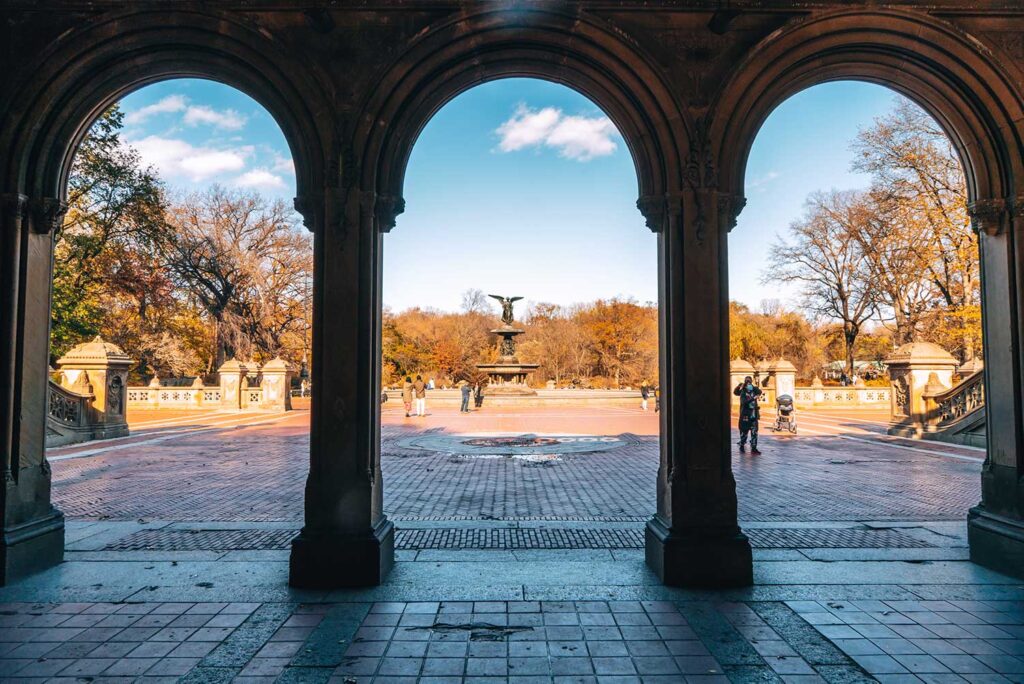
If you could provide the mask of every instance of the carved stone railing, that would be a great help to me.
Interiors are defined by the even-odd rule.
[[[221,404],[221,389],[217,387],[205,387],[200,384],[189,387],[167,387],[159,386],[131,387],[127,388],[129,408],[173,409],[191,409],[208,407],[219,408]]]
[[[218,385],[204,385],[202,377],[195,378],[190,385],[166,386],[155,376],[147,386],[133,386],[127,388],[127,403],[129,408],[137,409],[220,410],[253,410],[278,411],[291,409],[290,389],[292,369],[284,360],[276,358],[259,367],[247,365],[234,359],[227,360],[218,370]]]
[[[799,408],[889,408],[891,388],[887,387],[855,386],[844,387],[832,386],[808,387],[796,387],[793,391],[793,400]],[[769,390],[762,393],[762,401],[773,407],[775,399],[775,393]]]
[[[48,422],[64,428],[77,429],[88,428],[92,402],[95,395],[91,393],[81,394],[72,391],[50,380],[48,388],[47,416]]]
[[[980,414],[985,409],[985,397],[983,371],[978,371],[967,377],[960,383],[947,390],[931,392],[926,389],[922,396],[925,400],[926,414],[925,431],[930,432],[957,431],[977,422]]]

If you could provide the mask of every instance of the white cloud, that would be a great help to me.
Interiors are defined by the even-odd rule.
[[[280,177],[263,168],[253,170],[241,175],[235,180],[235,184],[241,187],[250,187],[266,189],[282,189],[286,187],[284,182]]]
[[[776,171],[769,171],[768,173],[753,179],[746,184],[746,188],[749,190],[753,189],[757,189],[763,192],[764,191],[764,187],[782,175]]]
[[[183,120],[186,125],[195,126],[202,124],[212,125],[218,128],[230,130],[239,130],[245,126],[246,118],[238,112],[231,109],[219,110],[203,105],[188,106]]]
[[[178,112],[183,111],[187,105],[187,98],[182,95],[175,94],[166,97],[155,103],[127,113],[124,120],[127,125],[138,125],[156,114]]]
[[[282,173],[286,173],[295,174],[295,168],[293,159],[289,157],[284,157],[275,153],[272,170]]]
[[[559,108],[549,107],[536,110],[521,104],[512,117],[500,125],[496,131],[500,136],[499,149],[505,153],[542,145],[556,149],[561,156],[583,162],[601,156],[612,154],[617,148],[615,138],[619,133],[607,117],[566,116]]]
[[[250,146],[222,149],[194,146],[183,140],[166,138],[155,136],[148,136],[139,140],[129,141],[130,146],[137,150],[145,164],[155,167],[162,177],[166,179],[185,177],[195,182],[203,181],[219,174],[242,171],[245,167],[246,159],[252,155],[254,148]]]

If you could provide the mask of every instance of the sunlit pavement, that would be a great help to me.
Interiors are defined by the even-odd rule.
[[[741,520],[754,548],[755,586],[715,592],[663,587],[643,564],[642,527],[654,506],[658,416],[635,409],[560,408],[554,411],[489,409],[462,416],[454,409],[438,409],[419,419],[385,406],[382,422],[385,507],[398,528],[396,567],[381,587],[331,592],[287,588],[288,545],[300,523],[308,444],[308,413],[136,416],[130,438],[51,450],[55,503],[69,516],[65,564],[0,590],[0,674],[14,681],[108,681],[267,682],[585,684],[676,682],[1024,682],[1024,585],[967,562],[964,515],[978,497],[981,451],[885,437],[882,413],[855,411],[802,411],[798,435],[772,434],[770,411],[762,424],[762,456],[733,452]]]

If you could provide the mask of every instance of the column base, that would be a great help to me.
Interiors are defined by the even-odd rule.
[[[394,525],[384,517],[373,530],[364,536],[355,536],[310,532],[305,529],[292,542],[289,585],[299,588],[322,589],[375,586],[383,582],[394,562]]]
[[[740,532],[730,536],[675,535],[656,516],[648,522],[646,528],[646,563],[665,584],[671,586],[718,588],[744,587],[753,584],[752,553],[748,538]]]
[[[971,561],[988,568],[1015,577],[1024,579],[1024,521],[996,515],[988,512],[980,505],[969,510],[968,523],[968,537]]]
[[[34,573],[60,564],[63,560],[64,544],[64,515],[55,508],[44,517],[4,529],[0,541],[0,586],[6,585]]]

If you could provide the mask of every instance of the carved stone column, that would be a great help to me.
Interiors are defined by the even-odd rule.
[[[0,583],[7,583],[38,570],[61,562],[63,554],[63,515],[50,504],[50,469],[45,459],[45,431],[48,381],[49,315],[53,231],[63,218],[66,205],[52,198],[34,199],[13,193],[0,196],[0,368],[0,445],[5,483],[0,496]]]
[[[690,190],[665,198],[642,198],[638,204],[650,228],[658,232],[658,265],[660,312],[661,459],[657,481],[658,511],[648,524],[646,534],[646,559],[649,566],[669,585],[718,587],[741,586],[752,584],[752,557],[749,542],[737,524],[736,488],[731,469],[727,269],[727,234],[743,200],[715,192],[702,170]]]
[[[305,526],[292,545],[290,582],[293,586],[319,588],[379,585],[393,564],[393,526],[383,513],[383,486],[380,467],[379,397],[380,389],[381,234],[391,228],[403,205],[400,198],[385,197],[353,187],[329,189],[322,198],[298,197],[295,206],[305,217],[307,226],[314,232],[314,268],[310,469],[305,498]]]
[[[1024,264],[1024,196],[1013,200],[978,200],[969,206],[972,221],[979,237],[982,280],[982,301],[985,354],[984,374],[986,401],[987,455],[982,470],[982,501],[968,513],[968,532],[971,560],[985,566],[1024,578],[1024,407],[1021,394],[1024,369],[1021,342],[1021,327],[1024,322],[1024,284],[1020,281]]]

